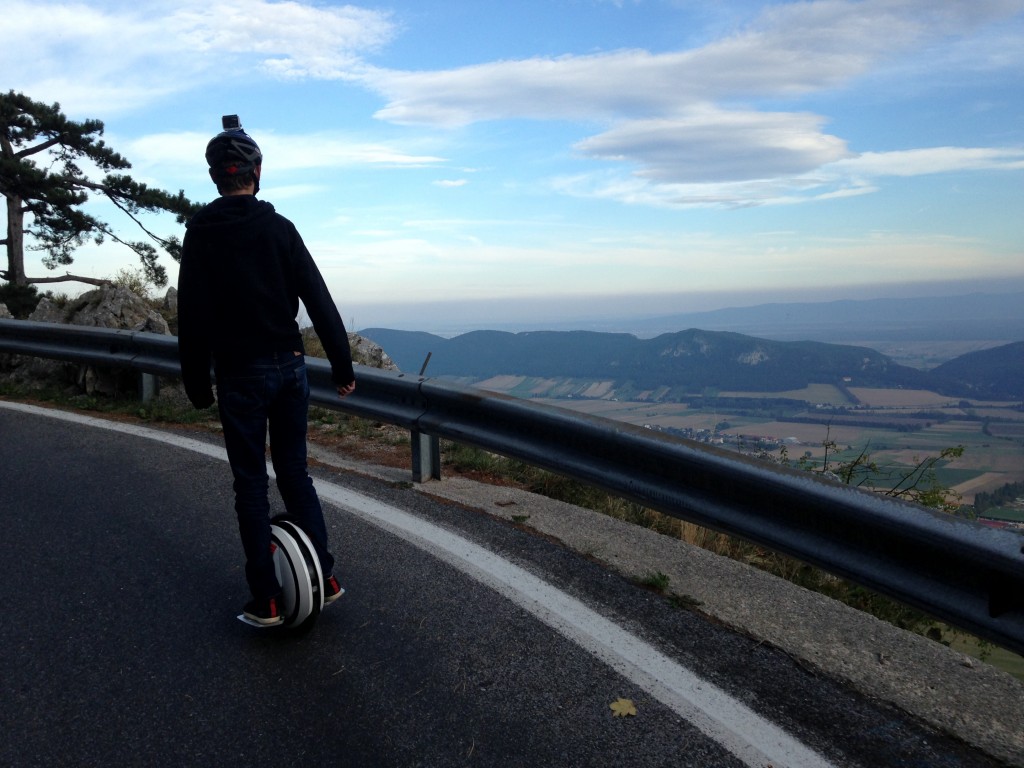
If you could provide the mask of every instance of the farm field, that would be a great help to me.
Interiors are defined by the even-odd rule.
[[[869,419],[905,418],[923,411],[935,415],[934,420],[922,419],[922,428],[911,431],[890,428],[844,424],[802,423],[756,417],[720,408],[690,409],[686,404],[618,401],[610,399],[546,398],[539,400],[559,407],[634,424],[681,430],[712,431],[719,425],[718,435],[731,438],[727,444],[756,444],[756,437],[783,442],[791,460],[805,455],[810,461],[823,461],[826,439],[835,443],[828,455],[838,461],[850,460],[866,450],[880,466],[896,469],[912,467],[924,459],[961,444],[965,450],[961,457],[939,467],[936,474],[938,482],[952,487],[966,503],[972,503],[975,493],[994,490],[1007,483],[1024,481],[1024,412],[1012,408],[1013,403],[968,403],[923,390],[877,390],[858,388],[851,391],[863,405],[846,413]],[[811,406],[807,413],[814,416],[816,404],[843,405],[845,400],[840,390],[829,385],[817,385],[804,390],[768,395],[761,393],[721,392],[719,397],[772,397],[806,401]]]
[[[710,428],[714,426],[715,419],[713,414],[691,409],[684,403],[659,403],[611,400],[605,399],[590,400],[586,399],[544,398],[537,398],[536,401],[586,414],[608,418],[637,425],[654,424],[679,428]]]
[[[850,392],[864,405],[874,408],[940,408],[946,406],[956,405],[960,399],[925,390],[899,389],[875,389],[856,387],[851,387]]]
[[[812,405],[832,405],[839,406],[851,404],[849,400],[838,387],[828,384],[812,384],[803,389],[771,393],[769,396],[762,392],[754,393],[735,391],[723,391],[719,393],[721,397],[768,397],[798,400],[803,400]]]

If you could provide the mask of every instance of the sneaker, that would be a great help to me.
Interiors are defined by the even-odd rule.
[[[263,625],[269,626],[283,622],[284,618],[280,612],[280,595],[263,599],[253,599],[244,606],[243,611],[243,615],[247,618]]]
[[[332,575],[324,581],[324,601],[325,605],[330,603],[336,600],[344,594],[344,590],[340,585],[335,576]]]

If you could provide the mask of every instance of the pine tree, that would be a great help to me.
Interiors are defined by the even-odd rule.
[[[0,270],[0,277],[15,286],[68,281],[101,284],[108,281],[69,274],[47,278],[26,276],[25,249],[41,251],[44,266],[52,270],[72,264],[75,250],[91,238],[97,244],[109,239],[122,244],[139,256],[145,276],[157,286],[167,285],[166,269],[158,262],[159,253],[153,242],[176,260],[180,260],[180,241],[176,236],[159,237],[144,226],[139,214],[166,211],[174,213],[180,225],[198,208],[180,192],[176,195],[141,184],[122,172],[132,165],[102,141],[104,126],[99,120],[71,121],[62,113],[59,104],[47,105],[12,91],[0,95],[0,191],[6,199],[7,225],[5,237],[0,242],[6,247],[7,270]],[[107,223],[81,209],[93,195],[105,197],[132,220],[152,242],[123,240]],[[85,160],[106,176],[100,181],[91,180],[82,166]]]

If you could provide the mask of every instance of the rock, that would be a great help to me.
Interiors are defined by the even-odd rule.
[[[73,385],[78,366],[56,360],[18,355],[12,355],[7,358],[5,365],[6,377],[14,384],[36,390],[42,390],[55,387],[64,390]],[[35,322],[62,323],[64,316],[64,310],[48,297],[43,297],[28,319]]]
[[[169,287],[165,296],[163,303],[163,308],[168,315],[177,315],[178,309],[178,293],[177,289],[173,287]]]
[[[161,315],[145,301],[123,286],[111,285],[88,292],[68,303],[64,310],[64,318],[61,322],[76,325],[122,329],[165,334],[169,334],[168,324]],[[38,307],[29,320],[36,320],[36,314],[40,311]]]
[[[398,367],[382,348],[373,341],[354,333],[349,333],[349,341],[354,362],[371,367],[386,370],[399,371]]]
[[[66,314],[64,309],[47,296],[40,299],[36,308],[28,318],[28,320],[36,322],[44,322],[60,324],[65,322],[65,318]]]
[[[354,363],[385,370],[399,371],[398,367],[378,344],[355,333],[348,333],[348,339]],[[304,347],[307,355],[316,358],[326,358],[326,354],[320,341],[314,330],[310,325],[302,330]]]
[[[13,317],[7,307],[5,303],[0,303],[0,319],[12,319]]]
[[[167,335],[169,331],[167,322],[150,304],[123,286],[107,285],[60,304],[44,296],[27,320],[31,321],[150,332]],[[38,390],[57,387],[71,394],[84,393],[89,395],[100,394],[108,395],[135,391],[138,386],[138,371],[76,364],[24,356],[12,356],[7,366],[12,369],[8,375],[12,382]]]

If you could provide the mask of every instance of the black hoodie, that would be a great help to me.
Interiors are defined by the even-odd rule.
[[[333,382],[342,387],[355,380],[346,328],[319,271],[294,225],[275,211],[274,206],[249,194],[220,197],[200,210],[187,225],[180,267],[178,289],[179,351],[186,394],[196,407],[205,407],[213,403],[209,373],[212,360],[235,361],[279,352],[304,351],[296,318],[301,298],[331,364]]]

